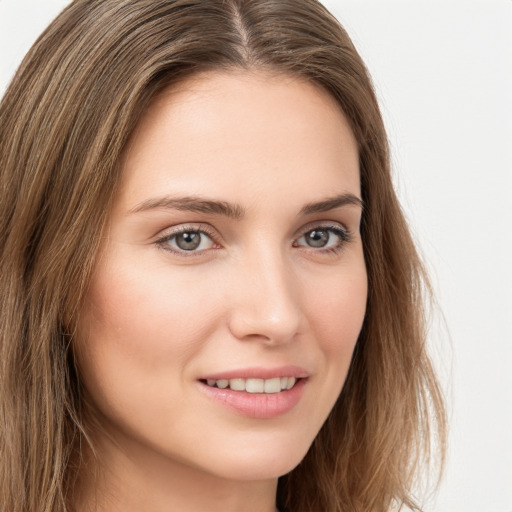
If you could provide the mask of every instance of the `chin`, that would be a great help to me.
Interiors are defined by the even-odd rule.
[[[253,443],[247,443],[245,447],[240,447],[234,444],[227,448],[225,447],[221,454],[216,457],[212,453],[212,468],[216,474],[224,479],[250,481],[276,479],[292,471],[302,460],[311,446],[311,442],[291,439],[282,443],[281,439],[268,442]]]

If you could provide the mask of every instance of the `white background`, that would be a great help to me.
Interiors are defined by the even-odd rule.
[[[417,0],[413,1],[325,0],[326,4],[346,27],[373,75],[391,140],[396,184],[420,248],[430,270],[447,328],[442,327],[439,314],[431,335],[449,403],[451,432],[448,468],[438,494],[427,502],[426,512],[512,512],[512,0]],[[62,0],[0,0],[0,94],[4,90],[20,60],[40,32],[68,1]]]

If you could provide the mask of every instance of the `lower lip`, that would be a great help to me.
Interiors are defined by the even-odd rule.
[[[242,391],[235,391],[228,388],[224,389],[208,386],[207,384],[200,382],[201,388],[208,396],[240,414],[247,417],[258,419],[271,419],[285,414],[293,409],[297,404],[302,396],[307,379],[301,377],[291,389],[282,391],[277,393],[250,393]]]

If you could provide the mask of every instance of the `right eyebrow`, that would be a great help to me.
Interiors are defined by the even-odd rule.
[[[226,216],[238,220],[242,219],[245,214],[245,210],[239,205],[227,202],[201,198],[196,196],[178,197],[164,196],[162,197],[149,199],[140,203],[130,210],[130,213],[137,213],[155,209],[171,209],[203,213],[209,213]]]

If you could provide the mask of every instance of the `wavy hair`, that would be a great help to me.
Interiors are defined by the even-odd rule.
[[[343,391],[305,458],[294,470],[279,479],[277,502],[281,509],[295,512],[388,511],[393,506],[419,509],[411,490],[418,468],[434,457],[436,445],[442,458],[445,436],[445,413],[438,383],[426,352],[425,297],[430,288],[392,186],[387,138],[369,74],[345,30],[317,0],[75,0],[52,22],[25,57],[0,104],[0,489],[2,512],[70,512],[74,482],[80,470],[80,453],[88,440],[84,396],[73,355],[73,333],[98,252],[100,238],[119,179],[120,159],[129,137],[152,98],[163,89],[194,74],[210,70],[262,69],[300,76],[324,88],[340,104],[358,142],[363,201],[362,237],[369,284],[367,312]]]

